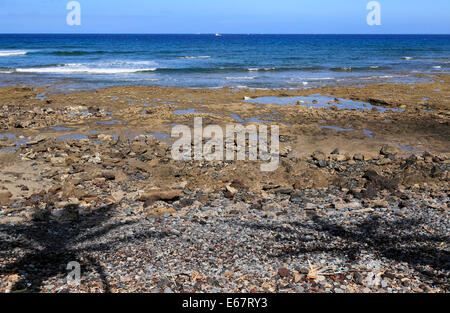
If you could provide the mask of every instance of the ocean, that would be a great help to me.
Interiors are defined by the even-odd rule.
[[[370,82],[396,82],[413,83],[423,79],[415,74],[450,73],[450,35],[259,35],[247,34],[218,36],[214,34],[182,35],[12,35],[0,35],[0,86],[19,85],[58,85],[63,90],[98,88],[119,85],[144,85],[175,86],[195,88],[214,88],[226,86],[242,88],[308,88],[325,84],[364,84]]]

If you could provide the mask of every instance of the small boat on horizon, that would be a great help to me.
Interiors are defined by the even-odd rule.
[[[222,35],[218,33],[216,33],[215,36],[217,37],[221,37]]]

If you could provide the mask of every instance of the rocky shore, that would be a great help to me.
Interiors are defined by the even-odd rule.
[[[418,84],[385,84],[300,90],[194,89],[147,87],[118,87],[95,91],[60,94],[41,87],[12,87],[0,89],[0,292],[426,292],[448,292],[450,271],[449,238],[450,100],[449,75],[430,77],[430,82]],[[171,158],[170,128],[178,124],[192,126],[194,116],[202,116],[205,124],[275,124],[280,126],[280,165],[275,172],[261,172],[258,161],[176,161]],[[66,284],[67,264],[73,261],[80,262],[82,273],[81,285]]]

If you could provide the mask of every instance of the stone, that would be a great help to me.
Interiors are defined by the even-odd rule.
[[[238,190],[230,185],[228,185],[227,184],[226,189],[233,197],[238,191]]]
[[[318,161],[322,161],[326,160],[326,157],[324,153],[320,151],[315,151],[312,155],[312,157],[313,159]]]
[[[107,180],[115,180],[115,176],[116,176],[114,172],[112,171],[104,171],[101,173],[102,177],[103,177]]]
[[[338,154],[333,154],[332,156],[331,154],[331,159],[335,161],[342,162],[342,161],[346,161],[346,156]]]
[[[167,201],[174,201],[181,197],[183,191],[179,190],[171,190],[169,191],[153,191],[147,192],[141,195],[139,200],[144,202],[149,200],[152,201],[160,201],[158,200]]]
[[[364,155],[359,153],[357,155],[356,153],[353,157],[354,160],[357,161],[364,161]]]
[[[338,155],[340,153],[339,148],[335,148],[330,154],[334,155]]]
[[[278,275],[283,278],[289,277],[291,274],[290,270],[287,270],[289,269],[283,267],[278,270]]]
[[[151,210],[148,214],[148,215],[159,216],[163,216],[167,214],[172,214],[176,213],[176,210],[173,208],[158,208]]]
[[[314,210],[316,207],[317,206],[312,203],[307,203],[305,207],[305,210]]]
[[[397,150],[393,147],[389,145],[383,145],[380,151],[380,154],[385,155],[394,155],[394,157],[397,153]]]
[[[50,158],[50,162],[52,165],[61,166],[59,165],[64,165],[66,161],[67,160],[63,157],[54,157]]]
[[[0,204],[5,204],[9,203],[12,196],[11,192],[10,192],[6,190],[0,190]]]
[[[26,222],[28,220],[26,217],[22,216],[10,216],[12,217],[7,217],[0,219],[0,225],[9,224],[18,224]]]
[[[46,137],[42,135],[38,135],[34,140],[28,142],[27,145],[35,145],[46,140]]]
[[[351,202],[347,203],[343,202],[336,202],[333,204],[336,209],[348,209],[352,208],[353,209],[357,209],[362,207],[361,203],[357,202]]]
[[[385,200],[376,200],[372,201],[372,206],[376,208],[385,208],[389,206],[389,202]]]
[[[391,162],[393,161],[389,158],[384,158],[379,160],[378,160],[376,164],[379,165],[385,165],[393,163]]]

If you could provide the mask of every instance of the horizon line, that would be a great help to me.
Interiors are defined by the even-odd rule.
[[[12,33],[0,33],[0,35],[213,35],[217,34],[224,35],[371,35],[375,36],[392,35],[404,35],[408,36],[421,35],[442,35],[446,36],[450,35],[450,33],[379,33],[375,34],[367,33],[211,33],[207,32],[203,33],[100,33],[82,33],[66,32],[61,33],[57,32],[53,33],[49,32],[29,33]]]

